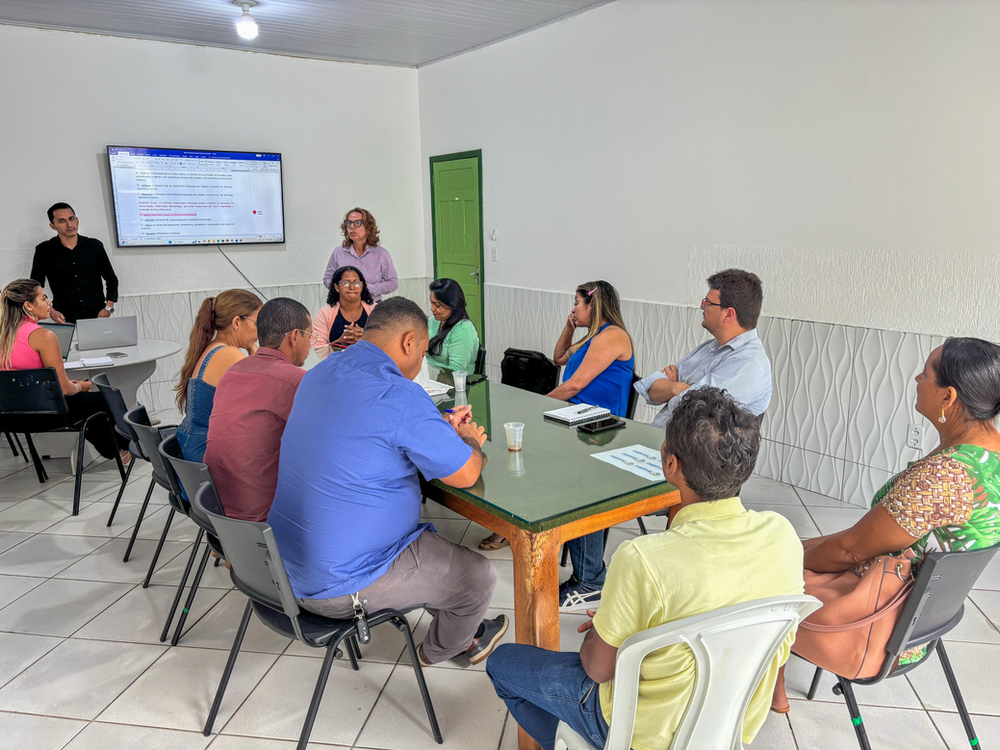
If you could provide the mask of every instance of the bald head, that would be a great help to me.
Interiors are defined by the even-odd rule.
[[[380,302],[369,315],[362,339],[382,349],[397,365],[404,376],[410,379],[415,379],[421,368],[423,358],[426,352],[429,337],[427,317],[416,303],[403,297],[394,297]]]

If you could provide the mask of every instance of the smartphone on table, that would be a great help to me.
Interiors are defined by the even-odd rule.
[[[585,433],[592,434],[625,427],[627,422],[616,417],[611,417],[606,419],[589,423],[578,427],[578,431]]]

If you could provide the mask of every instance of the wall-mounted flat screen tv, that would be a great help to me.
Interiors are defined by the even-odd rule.
[[[282,161],[279,153],[217,151],[119,146],[108,146],[108,152],[118,247],[220,244],[284,243],[285,239],[282,187]]]

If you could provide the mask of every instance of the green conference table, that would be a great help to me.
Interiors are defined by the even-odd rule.
[[[457,404],[470,403],[474,420],[485,428],[489,438],[483,448],[488,460],[477,483],[468,489],[456,489],[436,480],[422,483],[424,495],[510,540],[513,553],[515,593],[515,629],[517,642],[559,651],[558,556],[562,543],[679,504],[680,498],[676,488],[665,481],[651,481],[600,460],[589,458],[591,454],[640,444],[659,451],[663,438],[663,430],[628,420],[626,428],[592,435],[543,417],[543,412],[561,406],[558,400],[484,380],[458,395]],[[503,425],[506,421],[525,423],[522,452],[508,452]],[[456,405],[456,394],[452,390],[447,396],[435,398],[441,411]],[[432,378],[451,384],[450,372],[432,373]]]

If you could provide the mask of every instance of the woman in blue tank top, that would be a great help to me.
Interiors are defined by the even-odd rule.
[[[607,282],[602,280],[581,284],[576,290],[573,308],[556,344],[554,358],[557,365],[565,365],[563,383],[546,395],[556,399],[605,407],[614,415],[621,417],[626,415],[635,362],[631,339],[625,327],[617,290]],[[560,607],[566,611],[584,610],[599,603],[605,575],[604,556],[604,533],[600,531],[568,542],[574,569],[574,575],[560,587]],[[483,550],[495,550],[509,543],[501,535],[494,534],[481,540],[479,548]],[[573,336],[577,328],[586,328],[588,332],[578,343],[572,343]]]
[[[625,327],[617,290],[604,280],[584,283],[577,288],[573,308],[555,346],[554,359],[556,364],[565,366],[562,384],[548,394],[549,397],[574,403],[585,403],[604,407],[616,416],[622,417],[626,415],[635,361],[631,339]],[[585,328],[589,331],[582,340],[574,344],[572,340],[577,328]]]
[[[563,382],[547,395],[554,398],[575,403],[585,403],[605,407],[618,417],[625,416],[630,392],[635,361],[631,339],[625,327],[617,290],[604,280],[584,283],[577,288],[573,308],[555,346],[554,359],[557,364],[565,365]],[[576,611],[597,608],[606,573],[604,561],[604,533],[599,531],[568,542],[574,572],[570,579],[560,586],[560,611]],[[587,335],[575,345],[572,340],[576,328],[587,328]]]

